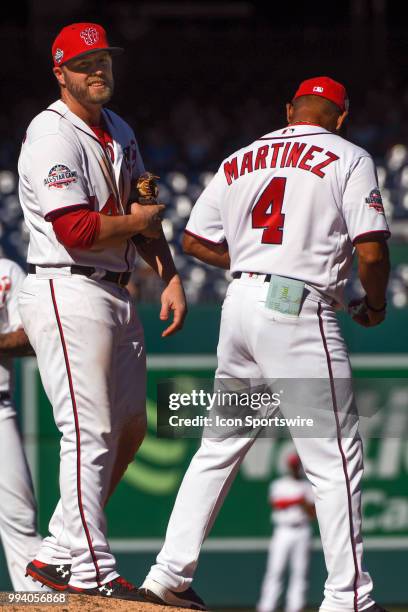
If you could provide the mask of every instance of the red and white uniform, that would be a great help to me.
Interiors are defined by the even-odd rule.
[[[303,505],[304,501],[312,505],[314,501],[311,486],[306,480],[298,479],[288,475],[271,483],[269,491],[269,501],[273,509],[271,518],[274,525],[274,529],[269,548],[267,566],[263,582],[261,596],[257,606],[258,612],[273,612],[277,607],[283,588],[284,573],[287,566],[290,566],[289,582],[287,591],[285,612],[299,612],[304,608],[307,585],[307,572],[309,563],[311,540],[311,534],[310,519]]]
[[[231,272],[246,272],[271,273],[304,281],[326,296],[341,303],[345,284],[350,274],[353,251],[353,241],[359,236],[376,231],[389,233],[381,202],[374,163],[367,152],[319,126],[295,125],[271,133],[228,157],[221,165],[214,178],[201,195],[194,207],[187,226],[187,232],[215,243],[227,241],[231,260]]]
[[[112,145],[103,146],[94,131],[59,100],[37,116],[29,126],[19,160],[19,193],[30,238],[27,261],[30,263],[48,267],[61,267],[76,264],[120,272],[132,270],[135,264],[136,248],[130,239],[124,247],[112,247],[101,250],[77,249],[67,249],[57,240],[50,221],[55,212],[86,206],[95,211],[113,215],[124,214],[130,192],[131,182],[145,170],[134,134],[129,125],[109,109],[103,111],[104,122],[112,138]]]
[[[315,394],[310,403],[316,427],[322,419],[327,429],[317,431],[316,437],[295,437],[295,445],[316,498],[316,509],[328,573],[321,612],[361,612],[371,605],[372,580],[362,565],[363,547],[361,534],[360,483],[363,469],[361,439],[354,429],[347,438],[342,435],[339,413],[348,411],[353,404],[350,363],[334,310],[334,303],[343,303],[343,289],[350,272],[355,237],[374,232],[389,234],[372,159],[367,152],[319,126],[298,124],[275,131],[234,153],[225,160],[194,206],[186,231],[211,242],[228,242],[232,272],[244,272],[229,285],[222,311],[216,377],[246,379],[322,379],[327,382],[325,393]],[[191,583],[202,542],[214,520],[241,461],[254,441],[250,438],[211,439],[205,438],[183,479],[170,520],[165,543],[148,577],[173,590],[183,590]],[[298,316],[287,315],[265,307],[270,282],[264,282],[268,273],[305,281],[307,290]],[[283,416],[295,416],[283,402],[280,408]]]
[[[145,356],[143,331],[127,289],[100,279],[105,271],[122,272],[133,270],[137,251],[130,239],[122,248],[69,248],[58,240],[53,225],[56,212],[75,210],[82,205],[94,211],[115,215],[124,215],[132,181],[144,168],[132,129],[112,111],[103,110],[103,121],[110,136],[103,139],[59,100],[36,117],[29,126],[19,159],[20,199],[30,236],[28,263],[37,265],[36,274],[29,274],[20,295],[20,312],[25,329],[36,352],[41,379],[53,408],[55,422],[61,433],[60,501],[49,525],[50,536],[45,539],[37,556],[38,561],[58,565],[72,563],[71,586],[93,589],[117,577],[115,562],[107,541],[103,509],[108,494],[112,471],[121,437],[127,429],[144,420],[145,406]],[[96,268],[92,278],[71,273],[72,264]]]
[[[17,423],[17,417],[12,400],[8,396],[12,391],[12,358],[0,357],[0,500],[0,537],[5,553],[12,585],[15,590],[30,591],[38,589],[31,579],[25,577],[25,569],[28,562],[35,557],[41,543],[41,536],[37,533],[36,516],[36,506],[31,479],[28,468]],[[0,258],[0,335],[18,330],[22,325],[18,310],[18,295],[26,275],[17,264],[5,258]]]

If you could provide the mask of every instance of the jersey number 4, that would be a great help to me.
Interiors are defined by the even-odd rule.
[[[257,229],[264,228],[262,236],[262,243],[271,244],[282,244],[285,214],[281,212],[282,208],[287,178],[281,178],[277,177],[272,179],[263,192],[252,210],[252,227]]]

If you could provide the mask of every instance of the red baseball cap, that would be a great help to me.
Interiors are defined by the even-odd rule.
[[[349,102],[346,90],[343,85],[328,77],[323,76],[309,79],[302,82],[295,94],[293,100],[306,95],[315,95],[323,97],[329,100],[338,106],[342,112],[348,110],[349,106]]]
[[[70,60],[79,56],[87,55],[96,51],[102,50],[106,50],[114,55],[122,53],[123,49],[119,47],[111,47],[109,46],[105,29],[100,25],[92,23],[74,23],[63,28],[55,39],[52,48],[52,53],[54,66],[60,66]]]

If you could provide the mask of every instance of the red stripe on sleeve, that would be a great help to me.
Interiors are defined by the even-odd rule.
[[[189,235],[202,241],[207,242],[214,245],[221,245],[226,241],[224,240],[220,242],[216,242],[209,239],[196,234],[187,229],[185,229],[184,232]]]
[[[45,215],[45,220],[48,222],[52,222],[56,218],[69,212],[76,211],[80,209],[88,209],[88,208],[92,209],[94,203],[88,204],[81,203],[83,204],[76,204],[68,206],[55,209],[51,211]]]
[[[387,230],[371,230],[358,235],[353,239],[353,244],[355,244],[360,238],[372,236],[373,241],[375,241],[376,237],[378,238],[382,237],[387,239],[391,236],[391,232]]]

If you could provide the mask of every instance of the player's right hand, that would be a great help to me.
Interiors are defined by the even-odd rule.
[[[135,202],[130,205],[130,213],[137,216],[141,223],[141,228],[139,233],[149,238],[159,238],[161,234],[161,222],[163,217],[163,213],[165,209],[165,205],[161,204],[147,204],[143,205]]]
[[[354,321],[359,324],[365,327],[370,327],[378,325],[385,319],[386,313],[385,308],[383,311],[379,312],[374,311],[367,307],[365,300],[365,297],[361,299],[355,299],[350,302],[348,306],[348,311]]]

